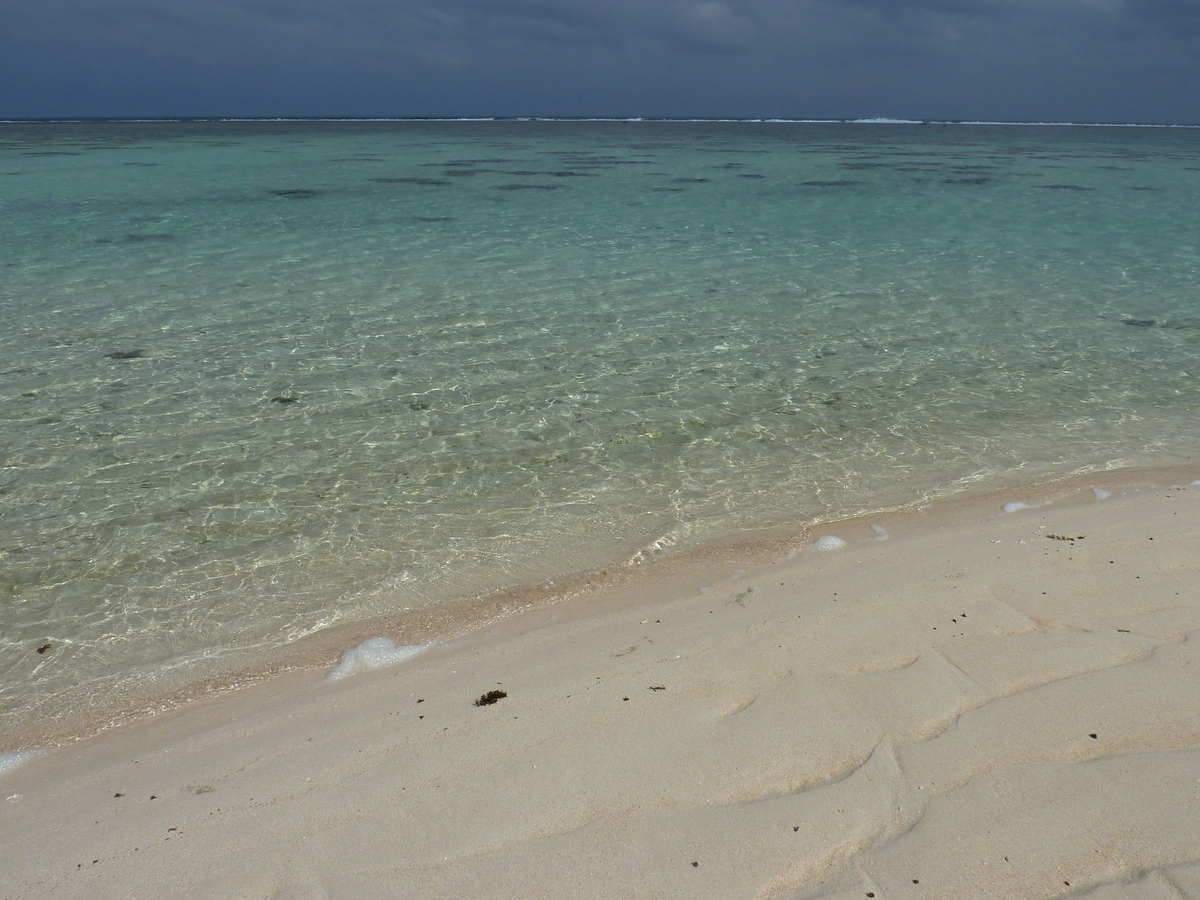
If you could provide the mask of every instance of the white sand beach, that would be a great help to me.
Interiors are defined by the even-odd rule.
[[[1200,643],[1200,471],[1160,470],[1106,474],[815,528],[809,537],[837,536],[847,545],[750,563],[699,553],[448,638],[397,664],[327,682],[337,658],[55,747],[0,774],[0,898],[262,898],[839,898],[1200,898]],[[507,695],[490,705],[475,702],[491,690]]]

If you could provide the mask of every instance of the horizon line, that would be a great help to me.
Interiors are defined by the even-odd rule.
[[[1200,123],[1004,120],[911,119],[884,117],[826,118],[750,117],[618,116],[542,116],[536,115],[452,116],[233,116],[210,115],[206,116],[65,116],[0,118],[0,124],[165,123],[222,123],[387,122],[576,122],[780,124],[832,124],[1059,127],[1167,128],[1197,129]]]

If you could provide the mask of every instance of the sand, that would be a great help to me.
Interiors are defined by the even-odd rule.
[[[847,542],[841,549],[803,551],[738,571],[728,559],[673,567],[502,619],[389,667],[326,682],[335,662],[194,703],[51,750],[0,775],[0,898],[801,898],[1200,898],[1200,641],[1200,488],[1192,471],[1112,474],[816,528]],[[489,690],[507,693],[492,705],[474,705]]]

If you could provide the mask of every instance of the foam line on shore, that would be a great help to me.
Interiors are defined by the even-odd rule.
[[[412,647],[456,638],[530,609],[560,605],[565,601],[601,597],[637,584],[657,585],[674,578],[700,592],[709,591],[727,580],[741,578],[749,567],[798,557],[804,549],[840,549],[835,540],[855,545],[880,543],[884,537],[934,527],[942,520],[964,523],[984,521],[1014,487],[977,494],[954,494],[931,501],[922,499],[907,505],[854,518],[772,529],[676,550],[655,559],[559,577],[537,584],[515,586],[442,606],[409,610],[396,615],[317,631],[264,657],[260,666],[231,672],[160,695],[144,695],[119,708],[97,710],[42,723],[31,723],[27,731],[0,736],[0,751],[60,745],[168,709],[261,682],[290,671],[326,669],[330,658],[383,633],[399,647]],[[1200,484],[1189,467],[1100,472],[1105,488],[1097,488],[1098,473],[1089,473],[1062,480],[1020,485],[1022,510],[1032,511],[1056,502],[1075,503],[1086,493],[1111,492],[1122,485],[1136,492],[1159,484],[1181,489],[1190,484]],[[824,545],[814,540],[813,529],[841,531]]]
[[[577,900],[618,896],[662,898],[924,896],[928,892],[990,900],[1048,898],[1153,871],[1192,885],[1200,799],[1200,603],[1194,547],[1200,536],[1200,492],[1186,480],[1142,475],[1104,478],[1112,498],[1096,504],[1093,478],[1021,491],[1040,506],[1016,517],[1000,514],[996,495],[835,524],[847,544],[837,553],[780,553],[750,564],[699,556],[643,570],[643,578],[609,582],[554,607],[536,604],[395,666],[361,671],[351,682],[323,688],[324,669],[297,672],[55,749],[4,776],[10,800],[0,821],[0,881],[15,895],[95,900],[163,894],[205,900],[234,896],[557,896],[566,882]],[[875,522],[890,532],[886,543],[871,539]]]

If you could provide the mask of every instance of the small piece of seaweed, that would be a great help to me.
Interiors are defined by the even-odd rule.
[[[475,706],[480,707],[493,704],[502,699],[507,697],[507,692],[500,690],[491,690],[479,697],[474,703]]]

